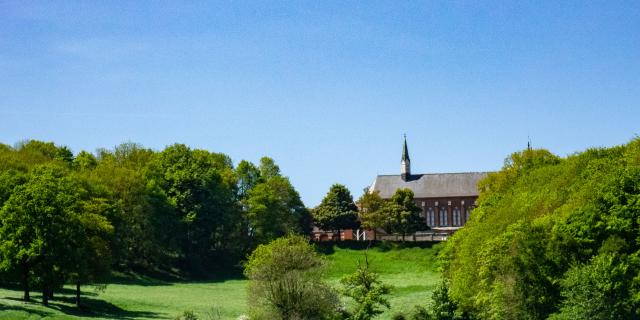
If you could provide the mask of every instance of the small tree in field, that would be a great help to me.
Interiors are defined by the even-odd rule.
[[[341,283],[344,287],[343,292],[344,295],[354,300],[356,304],[355,308],[348,319],[351,320],[367,320],[375,317],[383,312],[382,307],[390,308],[390,304],[384,296],[390,293],[391,287],[382,283],[378,278],[378,275],[370,270],[368,259],[365,252],[365,260],[363,264],[359,263],[358,268],[353,274],[348,275],[341,279]]]
[[[245,267],[244,273],[250,279],[249,292],[249,303],[252,307],[253,314],[252,319],[280,319],[284,320],[303,319],[329,319],[336,313],[339,302],[336,294],[330,287],[320,280],[320,274],[324,266],[324,262],[315,251],[306,238],[296,235],[290,235],[275,240],[266,245],[261,245],[250,255]]]

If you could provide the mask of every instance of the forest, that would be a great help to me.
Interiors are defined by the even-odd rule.
[[[24,291],[24,300],[29,300],[31,288],[42,290],[44,305],[63,284],[74,283],[80,300],[80,285],[106,282],[112,270],[138,271],[153,275],[192,279],[218,277],[240,272],[239,263],[255,247],[291,232],[306,233],[310,225],[310,213],[304,206],[297,192],[272,159],[263,157],[258,165],[242,160],[235,168],[228,156],[175,144],[156,152],[132,143],[121,144],[112,150],[100,149],[95,155],[84,150],[74,155],[67,147],[44,141],[23,141],[12,147],[0,144],[0,282],[19,282]]]
[[[640,315],[640,139],[636,138],[625,145],[603,148],[594,148],[562,158],[542,149],[521,151],[513,154],[506,160],[503,169],[489,175],[479,186],[481,191],[477,207],[467,225],[452,237],[442,254],[443,268],[450,298],[456,305],[455,318],[503,319],[638,319]]]
[[[251,319],[373,319],[391,307],[387,299],[396,283],[383,283],[369,265],[365,250],[357,265],[341,266],[339,289],[325,279],[326,257],[304,237],[314,223],[327,231],[363,227],[404,235],[426,228],[419,218],[411,190],[399,189],[388,201],[366,191],[356,202],[347,188],[335,183],[317,208],[307,209],[292,185],[272,159],[265,157],[257,164],[241,160],[235,167],[228,156],[174,143],[159,152],[129,143],[91,153],[82,151],[74,155],[67,147],[34,140],[0,148],[0,283],[20,286],[25,301],[33,290],[39,290],[45,306],[66,285],[74,285],[79,305],[81,286],[107,284],[114,271],[129,271],[176,279],[202,279],[223,278],[243,271],[247,284]],[[624,145],[590,149],[561,158],[544,149],[528,149],[509,155],[500,171],[491,173],[479,183],[480,196],[467,224],[436,250],[442,279],[437,286],[423,291],[416,307],[394,315],[393,319],[640,319],[640,137]],[[353,301],[345,309],[342,300]]]

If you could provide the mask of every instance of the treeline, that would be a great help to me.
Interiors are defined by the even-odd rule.
[[[640,137],[627,144],[610,148],[592,149],[563,158],[558,157],[545,150],[528,150],[512,154],[501,171],[490,174],[481,184],[481,194],[470,221],[447,242],[444,258],[449,297],[455,305],[447,318],[513,319],[639,319],[640,313]]]
[[[191,148],[181,144],[172,145],[159,152],[130,143],[120,145],[111,150],[101,149],[95,154],[84,151],[74,154],[66,147],[39,141],[26,141],[11,147],[0,143],[0,281],[19,283],[24,289],[24,299],[29,300],[31,288],[42,289],[44,304],[65,283],[76,283],[79,302],[80,285],[105,281],[112,269],[170,273],[178,276],[197,277],[211,277],[238,267],[238,262],[257,246],[292,232],[307,233],[311,225],[311,217],[294,188],[271,158],[263,157],[258,165],[242,160],[235,168],[227,155]]]

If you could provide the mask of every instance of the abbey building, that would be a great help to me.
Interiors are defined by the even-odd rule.
[[[405,136],[402,154],[400,174],[396,175],[378,175],[369,190],[378,192],[383,199],[391,198],[397,189],[406,188],[413,190],[415,203],[422,209],[420,215],[433,230],[450,233],[463,226],[468,219],[479,194],[477,183],[486,176],[487,172],[436,173],[415,174],[411,172],[411,163]]]

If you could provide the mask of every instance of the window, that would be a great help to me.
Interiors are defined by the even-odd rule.
[[[461,216],[460,211],[458,207],[455,207],[453,210],[453,226],[460,226],[461,222],[460,220]]]
[[[471,208],[467,207],[466,210],[465,223],[469,220]]]
[[[448,226],[448,217],[446,209],[443,207],[441,208],[440,209],[440,226]]]
[[[432,207],[429,207],[427,210],[427,225],[430,227],[434,227],[435,225],[435,215],[434,211]]]

